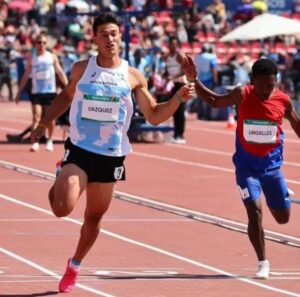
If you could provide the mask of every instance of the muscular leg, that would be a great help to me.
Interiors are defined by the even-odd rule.
[[[37,127],[38,124],[41,119],[42,115],[42,106],[38,104],[32,104],[32,116],[33,128]]]
[[[78,262],[81,262],[93,245],[97,238],[100,230],[100,226],[101,220],[104,214],[107,210],[110,204],[112,197],[115,183],[114,182],[110,183],[89,183],[86,190],[87,194],[87,200],[84,221],[81,230],[80,238],[77,247],[76,251],[73,258]]]
[[[272,215],[278,224],[284,224],[288,223],[290,216],[290,202],[287,185],[282,171],[280,169],[265,175],[262,180],[262,187],[267,203],[269,209]]]
[[[257,256],[258,260],[261,261],[266,259],[265,247],[264,232],[262,224],[262,209],[261,200],[259,199],[250,202],[246,204],[245,205],[247,211],[248,219],[248,236]]]
[[[52,139],[53,137],[54,130],[55,126],[55,121],[51,121],[48,125],[48,133],[47,137],[48,139]],[[46,114],[49,108],[49,106],[44,106],[43,109],[44,107],[44,111]]]
[[[284,224],[288,223],[290,216],[290,209],[275,209],[269,208],[272,215],[278,224]]]
[[[73,164],[68,164],[63,166],[60,173],[57,177],[55,182],[49,192],[49,199],[51,207],[53,212],[57,217],[61,217],[66,216],[71,213],[79,197],[85,189],[87,182],[87,177],[84,171],[77,166]]]

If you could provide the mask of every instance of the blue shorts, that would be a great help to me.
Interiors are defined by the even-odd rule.
[[[236,171],[236,180],[241,197],[243,199],[244,205],[248,203],[255,200],[260,199],[262,191],[264,194],[268,207],[275,210],[290,209],[290,200],[286,183],[281,169],[278,169],[267,172],[259,173],[255,172],[243,171]]]

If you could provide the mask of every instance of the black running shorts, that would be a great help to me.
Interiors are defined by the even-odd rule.
[[[37,94],[32,94],[30,98],[31,103],[34,105],[39,104],[37,105],[47,106],[51,105],[51,104],[56,96],[56,93],[41,93]]]
[[[100,182],[104,183],[115,182],[119,180],[125,180],[125,168],[124,164],[125,156],[109,156],[97,154],[83,149],[73,144],[68,137],[65,143],[65,153],[64,158],[62,163],[62,167],[67,164],[75,164],[83,170],[87,175],[88,179],[88,183],[95,182]]]

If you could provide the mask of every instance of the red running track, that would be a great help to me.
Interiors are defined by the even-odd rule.
[[[299,248],[271,241],[266,241],[268,254],[272,266],[271,277],[266,281],[259,281],[252,278],[256,268],[256,259],[246,234],[230,230],[151,208],[114,199],[110,209],[104,218],[101,235],[85,261],[79,280],[79,284],[69,296],[161,297],[189,297],[300,296],[300,265]],[[235,186],[231,157],[234,147],[234,131],[225,129],[225,123],[206,122],[190,119],[187,123],[187,145],[179,146],[168,144],[134,144],[134,152],[126,159],[127,181],[118,183],[117,190],[173,205],[246,224],[246,215]],[[0,222],[0,296],[57,296],[57,282],[64,270],[67,258],[72,255],[77,241],[85,203],[84,194],[70,218],[58,219],[51,214],[47,200],[47,192],[53,181],[0,167]],[[38,153],[29,153],[29,144],[10,145],[5,142],[5,133],[22,130],[30,121],[30,109],[27,103],[16,106],[11,103],[1,103],[0,122],[1,160],[41,170],[53,174],[56,161],[63,155],[63,144],[57,144],[52,154],[42,150]],[[284,171],[290,187],[296,194],[300,192],[299,169],[300,150],[297,138],[292,134],[289,126],[285,125],[286,131],[285,164]],[[291,223],[282,226],[275,223],[264,204],[264,227],[268,230],[299,238],[300,205],[293,204]],[[61,131],[57,130],[57,137],[61,137]]]

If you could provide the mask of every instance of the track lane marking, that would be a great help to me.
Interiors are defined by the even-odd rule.
[[[40,271],[60,281],[61,277],[61,276],[54,272],[40,265],[33,262],[6,249],[2,247],[0,247],[0,252],[1,252],[6,255],[35,269]],[[79,283],[77,283],[76,286],[77,287],[89,292],[93,293],[99,296],[108,297],[116,297],[116,296],[100,291]],[[43,212],[48,214],[48,210],[38,208],[30,207],[30,208],[41,211],[43,210]],[[20,204],[24,206],[26,205],[22,204]],[[3,198],[2,196],[1,194],[1,198]],[[11,198],[11,199],[15,200],[12,198]]]
[[[161,254],[178,260],[216,273],[221,274],[252,285],[268,290],[276,292],[281,293],[288,296],[300,297],[300,294],[266,285],[263,284],[248,278],[238,276],[217,268],[177,254],[168,251],[145,243],[135,240],[129,238],[101,228],[101,233],[106,235],[120,240],[152,251]],[[60,278],[57,274],[43,267],[15,254],[4,249],[0,247],[0,251],[8,255],[41,271],[46,272],[50,275],[56,278]],[[43,208],[24,202],[15,198],[0,194],[0,198],[7,201],[53,216],[52,212]],[[95,290],[83,285],[78,285],[78,287],[83,288],[88,291],[100,294],[104,294],[102,296],[112,297],[112,296],[99,291]],[[68,217],[63,217],[61,220],[73,223],[78,225],[82,225],[82,222]]]
[[[197,163],[189,161],[184,161],[174,158],[160,156],[147,153],[137,152],[136,151],[131,153],[133,155],[160,160],[161,161],[165,161],[172,162],[178,164],[202,168],[215,170],[228,173],[234,173],[235,171],[234,169],[218,166],[214,166],[202,163]],[[300,181],[298,181],[286,178],[286,181],[291,184],[293,184],[300,185]]]
[[[192,219],[204,222],[204,221],[222,227],[232,230],[246,233],[247,225],[237,222],[219,217],[196,211],[176,206],[135,195],[122,192],[118,191],[115,191],[115,197],[119,199],[140,205],[151,207],[159,210],[171,213]],[[43,171],[13,163],[7,162],[0,159],[0,166],[9,169],[16,170],[17,172],[21,172],[25,174],[30,174],[42,178],[49,180],[55,180],[55,175]],[[276,232],[267,230],[265,229],[266,238],[271,240],[292,245],[299,246],[299,238]]]
[[[235,152],[227,152],[209,149],[202,148],[198,147],[190,146],[189,145],[179,146],[175,144],[170,143],[166,143],[163,145],[168,146],[178,149],[185,150],[189,150],[199,152],[224,156],[232,157],[234,153]],[[291,166],[300,167],[300,163],[287,161],[284,161],[283,164],[286,165]]]

